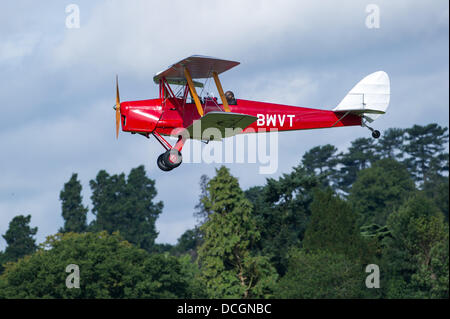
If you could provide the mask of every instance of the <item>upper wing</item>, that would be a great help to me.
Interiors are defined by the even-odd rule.
[[[221,138],[230,137],[240,133],[247,127],[256,121],[257,117],[249,115],[229,112],[209,112],[201,118],[197,120],[187,128],[190,138],[202,140],[220,140]],[[208,129],[211,130],[204,131]]]
[[[217,58],[197,55],[193,55],[178,62],[172,65],[165,70],[159,72],[153,77],[154,82],[158,84],[160,79],[164,77],[169,83],[180,84],[186,84],[185,74],[184,73],[184,67],[188,68],[193,79],[212,77],[212,72],[216,72],[219,74],[228,70],[240,64],[239,62],[219,59]],[[200,86],[198,82],[194,82],[195,86]]]

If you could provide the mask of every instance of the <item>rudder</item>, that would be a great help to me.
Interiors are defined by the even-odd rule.
[[[358,113],[370,122],[371,122],[380,116],[380,115],[385,113],[389,105],[390,95],[390,82],[388,74],[383,71],[378,71],[368,75],[354,86],[333,111],[338,112],[345,112]]]

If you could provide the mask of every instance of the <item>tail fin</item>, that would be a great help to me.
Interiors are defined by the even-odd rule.
[[[338,112],[348,112],[360,114],[365,119],[371,122],[386,112],[389,104],[390,96],[390,84],[389,77],[385,71],[379,71],[371,74],[362,79],[358,84],[356,84],[333,111]]]

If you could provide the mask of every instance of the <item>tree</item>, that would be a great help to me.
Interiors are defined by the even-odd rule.
[[[209,195],[207,189],[207,185],[209,181],[209,179],[207,175],[203,174],[200,178],[200,187],[201,191],[199,199],[199,202],[196,204],[194,214],[194,218],[195,216],[199,225],[200,225],[207,221],[209,216],[212,213],[204,207],[203,200],[203,199],[208,197]]]
[[[341,166],[339,171],[338,184],[341,190],[347,192],[357,177],[357,173],[361,170],[369,167],[371,163],[376,162],[379,158],[376,152],[376,146],[373,138],[358,138],[352,142],[347,152],[339,155],[339,163]]]
[[[430,199],[426,198],[423,193],[417,193],[406,202],[395,212],[389,216],[387,225],[391,232],[392,237],[386,237],[386,251],[384,257],[384,263],[389,270],[387,278],[389,282],[387,296],[398,298],[425,298],[448,298],[449,293],[448,278],[448,261],[449,257],[448,250],[448,225],[444,221],[443,215]]]
[[[369,248],[368,244],[361,235],[357,223],[358,216],[352,210],[348,203],[334,194],[330,189],[324,191],[316,190],[314,194],[314,199],[311,205],[311,220],[306,230],[304,239],[302,243],[303,248],[307,251],[320,250],[328,251],[332,253],[342,254],[353,260],[368,261],[373,255]]]
[[[245,197],[239,186],[237,179],[230,175],[228,169],[223,166],[216,170],[216,176],[208,182],[207,189],[209,196],[202,199],[204,207],[211,212],[208,220],[199,228],[203,234],[203,243],[198,250],[198,260],[202,273],[201,277],[209,297],[216,298],[257,298],[270,297],[276,278],[276,273],[266,257],[253,255],[251,251],[252,246],[259,240],[260,236],[256,223],[251,213],[252,209],[251,204]]]
[[[116,233],[109,235],[105,231],[98,233],[67,233],[50,236],[37,252],[15,263],[8,264],[4,273],[0,278],[0,297],[9,298],[191,298],[189,285],[182,267],[177,258],[160,254],[151,254],[128,243]],[[69,274],[64,271],[69,264],[74,264],[78,266],[80,271],[80,289],[67,289],[66,284],[66,279]]]
[[[435,204],[440,210],[444,215],[447,223],[449,219],[449,176],[441,176],[433,175],[429,180],[424,183],[423,187],[424,194],[429,198],[433,200]]]
[[[87,231],[86,215],[87,217],[88,208],[84,207],[82,203],[82,198],[81,193],[82,187],[80,183],[77,179],[77,175],[78,174],[74,173],[68,182],[64,184],[64,188],[60,193],[60,199],[62,203],[62,215],[64,219],[64,227],[60,229],[60,232],[77,232],[79,233]]]
[[[308,251],[295,249],[291,253],[288,270],[285,276],[281,278],[277,286],[275,293],[275,298],[288,298],[315,299],[319,298],[334,299],[340,298],[345,299],[363,297],[363,286],[365,274],[358,263],[356,263],[344,255],[327,251],[320,250]]]
[[[372,164],[372,167],[360,171],[356,180],[351,187],[349,194],[349,201],[360,216],[359,224],[362,225],[376,224],[385,225],[389,215],[393,210],[401,205],[406,198],[415,190],[415,186],[406,167],[397,161],[390,159],[383,159]]]
[[[173,252],[177,255],[185,254],[189,254],[194,260],[197,258],[197,248],[202,244],[202,238],[201,233],[198,227],[193,228],[195,229],[188,229],[178,238],[177,243],[173,248]]]
[[[361,236],[370,242],[374,249],[375,257],[379,260],[382,256],[383,252],[385,248],[385,238],[391,236],[391,233],[387,226],[383,226],[376,224],[370,224],[368,225],[364,225],[360,227]]]
[[[406,133],[405,129],[397,128],[388,128],[383,134],[376,145],[376,151],[379,157],[383,159],[388,158],[398,160],[400,160],[404,158],[403,145]]]
[[[255,245],[255,250],[265,256],[268,256],[280,275],[284,274],[288,265],[288,256],[290,248],[294,246],[299,246],[310,218],[310,206],[313,196],[313,189],[320,186],[320,181],[316,176],[310,173],[301,165],[293,168],[292,172],[288,174],[284,174],[277,180],[269,178],[263,187],[255,187],[246,191],[246,195],[251,201],[253,205],[253,213],[262,239]]]
[[[123,173],[119,175],[110,175],[103,170],[99,172],[95,180],[91,180],[90,184],[92,191],[93,214],[97,217],[92,226],[95,231],[105,230],[111,233],[115,231],[119,231],[125,239],[141,248],[150,251],[158,234],[155,227],[155,222],[162,210],[163,205],[161,201],[154,204],[153,200],[157,193],[155,186],[155,181],[147,177],[145,171],[144,166],[140,166],[131,170],[126,180]]]
[[[432,123],[425,126],[415,125],[413,127],[406,129],[407,134],[405,139],[406,143],[403,150],[410,156],[405,161],[416,181],[421,184],[429,179],[429,176],[432,171],[439,173],[448,169],[448,153],[444,153],[445,146],[448,142],[448,131],[447,127],[442,127],[435,123]]]
[[[13,218],[9,224],[9,227],[5,234],[1,236],[6,240],[7,246],[1,260],[3,264],[10,261],[15,261],[24,256],[31,254],[35,251],[37,247],[34,238],[32,237],[36,235],[38,229],[37,227],[31,228],[30,225],[31,215],[24,216],[22,215],[18,215]]]
[[[205,287],[201,279],[201,272],[199,268],[197,263],[193,262],[191,255],[185,254],[178,257],[178,260],[181,266],[181,271],[185,277],[184,277],[188,284],[187,286],[186,295],[190,298],[200,298],[204,299],[208,297]]]
[[[337,153],[337,149],[334,145],[326,144],[328,145],[314,147],[312,148],[304,154],[302,159],[302,163],[306,170],[306,171],[315,175],[319,176],[319,178],[324,180],[324,186],[336,186],[335,183],[334,178],[336,174],[336,167],[338,163]]]

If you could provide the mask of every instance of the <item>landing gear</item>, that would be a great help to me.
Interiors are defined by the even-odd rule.
[[[157,160],[157,164],[160,169],[164,171],[169,171],[181,165],[182,161],[182,157],[181,150],[185,142],[185,138],[180,135],[177,142],[173,148],[161,135],[156,132],[152,132],[153,136],[157,139],[166,150],[165,152],[160,155]]]
[[[182,156],[181,154],[178,150],[174,149],[170,149],[172,150],[168,150],[160,155],[157,160],[157,164],[160,169],[164,171],[169,171],[181,165],[182,161]]]
[[[164,153],[160,155],[159,156],[157,160],[157,164],[160,169],[164,171],[169,171],[173,168],[169,168],[164,162],[163,157],[165,153]]]
[[[363,121],[362,126],[363,126],[367,127],[372,133],[372,137],[376,139],[378,139],[381,135],[380,131],[376,130],[369,126],[365,123]]]

